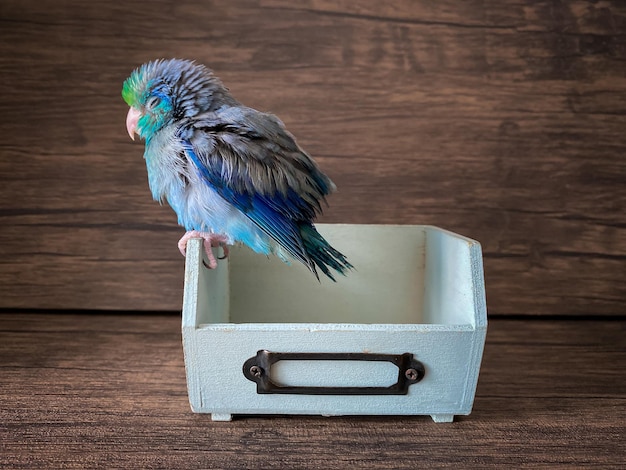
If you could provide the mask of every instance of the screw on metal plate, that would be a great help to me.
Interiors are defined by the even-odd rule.
[[[360,353],[289,353],[260,350],[257,355],[246,360],[243,366],[243,374],[247,379],[257,383],[257,394],[296,394],[319,395],[407,395],[409,386],[422,380],[425,375],[425,367],[421,362],[415,359],[411,353],[406,353],[398,355],[388,354]],[[338,387],[304,386],[281,386],[272,382],[270,375],[271,366],[280,360],[301,361],[313,360],[344,361],[377,361],[390,362],[398,367],[398,379],[396,383],[387,387],[358,387],[354,386]]]
[[[412,381],[416,381],[419,376],[418,370],[411,368],[405,371],[405,376],[408,380]]]
[[[261,377],[263,374],[263,369],[255,365],[254,365],[252,366],[251,366],[249,371],[251,375],[257,378]]]

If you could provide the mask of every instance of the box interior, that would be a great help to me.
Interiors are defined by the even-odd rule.
[[[333,246],[346,255],[355,268],[346,276],[336,275],[337,283],[320,274],[320,283],[302,263],[294,262],[289,266],[274,256],[268,257],[254,253],[245,246],[232,247],[228,262],[220,261],[218,269],[212,270],[201,267],[199,296],[206,297],[199,305],[209,305],[200,315],[200,323],[327,323],[362,324],[472,324],[474,319],[469,253],[470,240],[429,226],[352,225],[318,224],[318,229]]]

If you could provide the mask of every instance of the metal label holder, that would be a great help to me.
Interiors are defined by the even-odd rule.
[[[265,350],[259,350],[256,355],[245,361],[243,365],[243,374],[249,380],[257,384],[257,394],[292,394],[315,395],[407,395],[409,386],[422,380],[425,375],[425,367],[421,362],[415,359],[411,353],[406,353],[397,355],[391,354],[359,353],[330,353],[272,352]],[[343,387],[329,386],[286,386],[275,384],[271,379],[271,365],[283,360],[296,361],[383,361],[390,362],[398,367],[398,378],[396,383],[388,387],[350,386]]]

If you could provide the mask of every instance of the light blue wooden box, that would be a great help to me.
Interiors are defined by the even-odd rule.
[[[344,253],[356,268],[346,277],[339,276],[337,284],[323,278],[320,284],[300,262],[289,266],[274,257],[260,256],[243,247],[232,247],[228,261],[220,261],[217,270],[204,268],[202,244],[197,238],[189,242],[186,261],[182,332],[189,398],[193,412],[211,413],[213,420],[230,420],[233,414],[409,415],[429,415],[437,422],[451,422],[455,415],[469,415],[473,404],[487,328],[485,293],[480,243],[432,226],[353,225],[317,224],[318,229],[331,244]],[[260,367],[255,366],[259,350],[282,360]],[[397,389],[402,381],[403,394],[377,394],[384,389]],[[273,389],[259,393],[254,379]],[[304,359],[300,353],[324,353]],[[417,382],[415,363],[421,368]],[[403,358],[412,357],[410,366]]]

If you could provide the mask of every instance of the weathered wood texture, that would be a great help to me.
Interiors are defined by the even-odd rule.
[[[329,469],[333,468],[402,469],[443,467],[450,468],[622,468],[626,457],[626,321],[516,321],[496,319],[491,322],[473,413],[450,424],[434,424],[429,417],[238,417],[231,423],[212,423],[208,415],[193,415],[188,406],[178,316],[78,315],[21,315],[0,314],[0,468],[177,468]]]
[[[336,2],[326,0],[294,1],[82,1],[2,0],[0,10],[0,308],[180,309],[184,266],[175,244],[181,234],[172,211],[150,200],[140,144],[130,142],[124,128],[126,107],[120,97],[121,83],[136,65],[157,57],[184,56],[210,65],[243,103],[278,114],[339,186],[323,218],[324,222],[434,224],[472,237],[483,243],[490,314],[622,314],[625,309],[624,261],[626,253],[626,3],[617,1],[553,1],[511,0],[414,2],[409,0]]]

